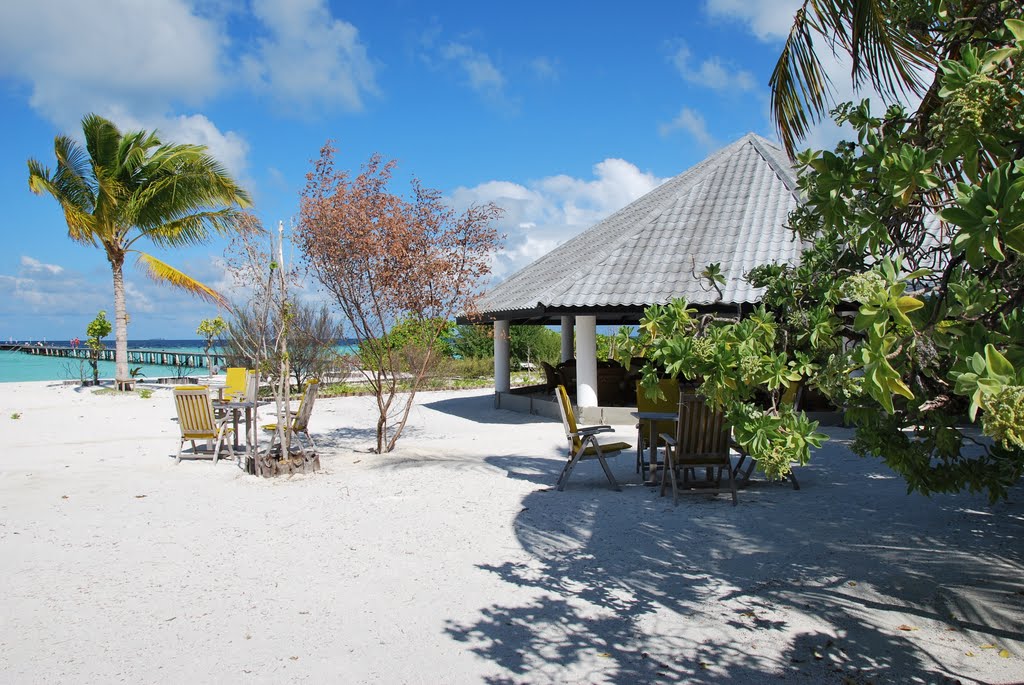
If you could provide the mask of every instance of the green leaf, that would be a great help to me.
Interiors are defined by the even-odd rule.
[[[985,349],[985,359],[987,368],[992,375],[1008,379],[1012,379],[1015,374],[1015,370],[1012,364],[991,344],[986,344]]]
[[[897,303],[898,310],[904,313],[914,311],[923,307],[924,303],[916,298],[909,296],[903,296],[898,298]]]
[[[1006,27],[1010,30],[1017,42],[1024,42],[1024,21],[1017,19],[1008,19],[1004,22]]]

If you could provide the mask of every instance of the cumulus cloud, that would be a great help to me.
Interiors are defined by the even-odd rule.
[[[524,184],[498,180],[486,182],[471,188],[458,187],[448,199],[460,211],[473,204],[493,202],[506,211],[498,227],[507,236],[505,248],[497,257],[494,267],[494,276],[497,281],[545,254],[558,245],[656,187],[666,180],[642,171],[633,164],[621,159],[607,159],[593,166],[593,178],[585,179],[562,175],[550,176]]]
[[[691,52],[685,44],[678,44],[672,54],[670,60],[682,77],[689,82],[723,92],[741,92],[753,90],[757,85],[752,73],[743,69],[733,68],[717,56],[710,57],[695,65],[691,62]]]
[[[141,113],[164,111],[171,102],[195,105],[217,92],[224,82],[220,52],[226,41],[218,25],[195,14],[185,0],[168,0],[158,3],[141,3],[130,0],[109,0],[99,12],[94,4],[43,0],[32,2],[0,2],[0,73],[30,84],[30,105],[65,130],[75,129],[83,112],[108,110],[112,104]]]
[[[659,133],[663,136],[668,136],[678,130],[686,132],[704,147],[709,149],[717,146],[717,142],[708,130],[704,117],[697,111],[684,106],[676,117],[671,122],[660,124]]]
[[[245,169],[249,146],[239,133],[222,130],[205,115],[184,113],[230,92],[239,82],[251,86],[255,92],[288,105],[287,111],[301,113],[335,108],[360,110],[367,95],[377,92],[374,67],[354,25],[333,16],[324,0],[253,0],[250,17],[255,20],[257,37],[249,43],[231,45],[227,27],[235,9],[185,0],[144,1],[108,0],[98,12],[95,4],[40,0],[0,3],[0,76],[28,85],[30,106],[65,132],[80,135],[80,117],[88,111],[113,119],[122,129],[159,129],[167,141],[202,143],[237,176]]]
[[[738,21],[747,25],[750,31],[762,41],[776,41],[784,38],[788,35],[796,11],[802,5],[802,0],[706,0],[706,11],[710,16]]]
[[[362,110],[366,96],[376,94],[375,67],[354,25],[333,16],[324,0],[253,0],[252,13],[263,25],[267,35],[257,41],[256,49],[242,58],[242,71],[247,81],[291,110],[305,113],[326,107],[338,107],[353,111]]]

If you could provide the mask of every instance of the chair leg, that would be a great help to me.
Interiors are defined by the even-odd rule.
[[[737,488],[736,482],[733,470],[730,465],[727,469],[728,475],[728,480],[731,492],[732,498],[733,506],[737,506],[738,503]]]
[[[564,467],[557,484],[557,490],[562,491],[570,476],[572,471],[579,460],[585,448],[582,444],[580,449],[571,457]]]
[[[621,490],[608,465],[599,446],[595,441],[595,446],[599,462],[603,470],[613,489],[617,491]]]
[[[186,440],[183,438],[179,444],[179,448],[176,459],[176,464],[180,463],[182,456],[183,451]]]

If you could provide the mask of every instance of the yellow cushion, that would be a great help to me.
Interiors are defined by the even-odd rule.
[[[630,449],[634,446],[624,442],[616,442],[614,443],[601,444],[601,453],[606,456],[612,453]],[[594,447],[590,446],[584,450],[583,457],[587,457],[592,456],[596,457],[597,453]]]

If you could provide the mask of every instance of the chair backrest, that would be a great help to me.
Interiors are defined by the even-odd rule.
[[[679,395],[679,409],[676,438],[678,462],[694,461],[728,460],[730,428],[725,421],[723,412],[711,408],[702,396],[684,392]]]
[[[547,362],[543,361],[540,364],[545,374],[546,380],[546,388],[553,390],[559,383],[559,378],[558,373],[554,367]]]
[[[193,437],[204,437],[217,432],[212,403],[207,386],[176,386],[173,391],[180,427],[183,439],[189,439]]]
[[[659,399],[651,399],[647,397],[646,392],[639,382],[637,384],[637,408],[639,412],[658,412],[671,413],[677,411],[679,400],[679,381],[675,379],[660,379],[658,385],[663,397]],[[655,426],[655,435],[662,433],[673,433],[676,427],[674,421],[656,421]]]
[[[245,396],[244,399],[248,402],[256,402],[258,394],[259,374],[257,370],[246,370]]]
[[[224,393],[225,398],[230,399],[243,395],[246,391],[247,373],[247,369],[243,367],[230,367],[226,369]]]
[[[305,432],[308,426],[319,385],[319,381],[315,379],[306,382],[306,388],[293,421],[292,427],[292,431]]]
[[[558,385],[555,389],[556,396],[558,400],[559,407],[567,439],[571,445],[573,451],[579,449],[580,445],[580,440],[578,432],[578,428],[570,400],[564,385]]]

